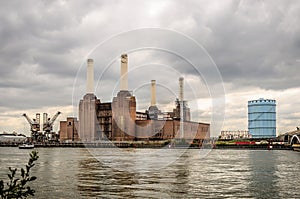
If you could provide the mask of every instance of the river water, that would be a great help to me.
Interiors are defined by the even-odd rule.
[[[119,149],[94,149],[90,150],[82,148],[37,148],[40,157],[32,171],[33,175],[37,176],[37,180],[30,184],[36,191],[34,198],[300,198],[300,153],[292,151],[242,150],[223,150],[173,149],[164,149],[165,153],[157,153],[158,149],[124,149],[126,153],[115,152]],[[21,150],[11,147],[0,147],[0,179],[7,179],[8,167],[23,167],[28,160],[30,150]],[[167,156],[178,157],[170,160]]]

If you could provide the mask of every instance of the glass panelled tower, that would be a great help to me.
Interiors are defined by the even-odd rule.
[[[256,100],[248,101],[248,129],[253,138],[272,138],[276,137],[276,100],[274,100],[259,98],[261,99]]]

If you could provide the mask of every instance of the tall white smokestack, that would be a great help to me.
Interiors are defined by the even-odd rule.
[[[88,59],[87,62],[87,79],[86,92],[89,93],[94,93],[94,68],[93,59]]]
[[[128,89],[128,74],[127,76],[128,72],[128,59],[127,54],[122,54],[121,57],[121,75],[120,88],[121,92],[123,90],[127,91]]]
[[[156,81],[155,80],[151,80],[151,106],[156,106]]]
[[[179,101],[183,101],[184,99],[184,87],[183,83],[184,79],[185,78],[181,77],[179,79]]]

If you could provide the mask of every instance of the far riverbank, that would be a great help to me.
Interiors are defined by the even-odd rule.
[[[154,148],[152,149],[159,148],[166,148],[170,149],[175,148],[203,149],[238,149],[261,150],[293,150],[292,146],[284,144],[276,144],[272,145],[268,144],[230,144],[232,145],[226,144],[205,144],[201,145],[195,144],[181,144],[162,142],[103,142],[99,143],[35,143],[35,148],[52,148],[56,147],[61,148],[116,148],[114,147],[123,148]],[[0,147],[17,147],[20,145],[17,143],[0,143]]]

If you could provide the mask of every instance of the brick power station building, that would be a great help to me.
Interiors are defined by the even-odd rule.
[[[183,77],[179,78],[179,99],[176,99],[176,103],[172,112],[161,112],[156,105],[156,84],[155,80],[151,80],[151,104],[146,112],[137,112],[136,107],[136,98],[128,89],[128,80],[127,76],[128,66],[128,57],[124,53],[121,57],[121,67],[120,90],[117,95],[112,100],[112,102],[101,102],[94,93],[94,68],[92,59],[87,59],[87,92],[79,103],[79,121],[74,118],[67,118],[67,121],[61,121],[60,126],[60,142],[81,141],[81,142],[112,141],[129,141],[152,140],[157,140],[184,139],[188,141],[196,140],[201,141],[210,137],[210,124],[190,121],[190,111],[183,96]]]

